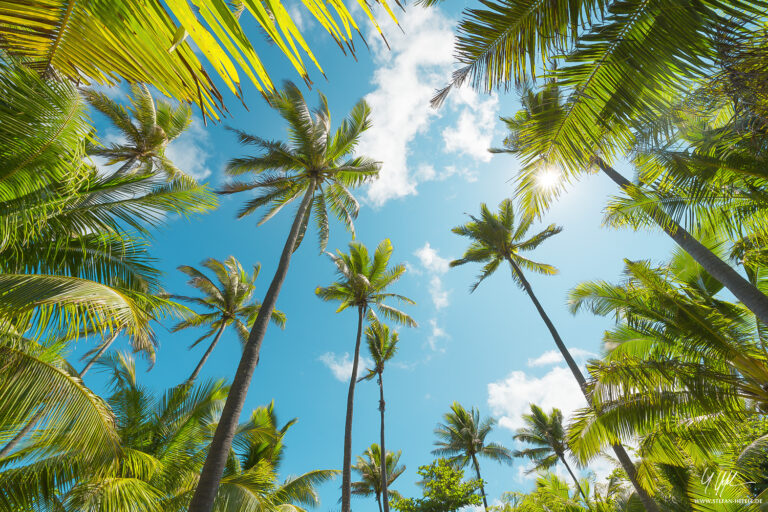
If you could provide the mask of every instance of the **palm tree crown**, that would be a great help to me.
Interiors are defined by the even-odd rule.
[[[175,107],[164,101],[154,101],[146,85],[138,84],[131,87],[132,95],[128,96],[131,106],[126,108],[103,93],[87,89],[84,94],[91,106],[106,116],[119,131],[125,142],[114,142],[107,146],[98,146],[89,148],[90,154],[107,158],[107,165],[122,164],[119,172],[162,173],[171,178],[184,174],[165,154],[168,145],[182,134],[191,122],[191,109],[187,104],[181,103]]]
[[[378,444],[373,443],[362,455],[357,457],[357,461],[352,469],[360,475],[360,480],[352,483],[352,494],[363,496],[369,496],[373,495],[379,502],[382,492],[382,481],[381,476],[382,464],[381,449]],[[387,480],[389,486],[405,471],[406,467],[398,465],[401,455],[401,451],[393,452],[387,450],[385,459]],[[388,489],[389,496],[397,496],[398,492]]]
[[[201,307],[207,311],[181,321],[173,328],[173,332],[193,327],[205,327],[209,329],[191,345],[194,346],[213,335],[222,326],[233,325],[241,342],[246,343],[249,332],[249,328],[260,308],[259,300],[253,299],[256,281],[260,272],[260,265],[255,265],[251,274],[247,273],[236,258],[229,256],[224,262],[210,257],[201,264],[213,273],[219,283],[216,283],[195,267],[184,265],[177,268],[190,277],[188,284],[198,290],[202,296],[196,297],[174,295],[173,297]],[[284,327],[286,320],[285,314],[277,310],[272,313],[271,321],[280,327]]]
[[[353,155],[361,134],[370,127],[370,109],[365,101],[358,102],[336,131],[331,132],[331,117],[326,97],[320,93],[320,107],[311,111],[297,86],[288,82],[283,90],[270,96],[270,103],[288,123],[289,142],[264,139],[238,130],[240,143],[254,146],[262,152],[258,155],[232,159],[226,169],[230,175],[254,174],[253,179],[227,184],[220,192],[227,194],[255,189],[257,195],[246,202],[238,215],[244,217],[263,207],[269,208],[258,224],[266,222],[287,204],[307,193],[312,199],[311,207],[319,233],[321,251],[326,248],[329,234],[328,209],[354,234],[353,221],[359,212],[359,204],[349,190],[378,176],[380,164],[370,158]],[[302,221],[298,246],[305,232],[310,216],[309,212]]]
[[[367,248],[361,243],[352,241],[349,245],[349,254],[337,250],[337,255],[329,254],[335,264],[339,280],[327,287],[318,287],[315,292],[324,302],[333,300],[341,302],[336,312],[340,312],[350,307],[356,307],[373,312],[377,311],[389,320],[413,327],[417,325],[411,317],[402,311],[383,303],[388,299],[393,299],[406,304],[416,304],[410,299],[401,295],[384,291],[405,273],[406,267],[400,263],[388,269],[388,265],[393,249],[390,240],[385,238],[377,247],[371,259]]]
[[[471,239],[472,243],[461,258],[450,262],[450,266],[454,267],[472,262],[485,263],[478,278],[471,288],[473,292],[483,280],[496,271],[500,264],[505,260],[521,268],[547,275],[555,274],[557,270],[550,265],[534,261],[525,257],[520,253],[536,249],[546,239],[559,233],[563,228],[553,225],[532,236],[526,237],[532,223],[532,218],[527,217],[515,226],[515,215],[512,200],[506,199],[500,203],[497,214],[491,212],[486,204],[482,204],[480,217],[470,216],[472,220],[464,225],[453,228],[454,233]],[[513,279],[520,284],[519,276],[513,271]]]
[[[565,432],[562,424],[563,416],[559,409],[555,408],[548,414],[535,404],[530,404],[531,413],[522,416],[526,426],[518,429],[513,437],[515,440],[534,445],[534,447],[521,450],[515,450],[512,454],[516,457],[526,457],[534,462],[534,467],[527,472],[528,474],[541,470],[546,470],[556,465],[559,460],[566,452]]]
[[[510,450],[497,443],[486,443],[486,437],[492,430],[496,422],[494,418],[488,417],[481,420],[479,410],[475,408],[468,410],[456,401],[451,406],[451,411],[444,415],[444,423],[439,425],[434,431],[439,440],[434,444],[438,447],[431,452],[439,456],[448,456],[450,461],[458,466],[463,467],[472,462],[474,457],[481,456],[498,462],[511,463],[512,459]]]
[[[394,357],[398,349],[399,335],[396,331],[391,330],[388,326],[377,321],[373,321],[365,330],[366,341],[373,363],[373,368],[369,368],[367,373],[363,378],[367,380],[371,380],[383,372],[385,363]]]

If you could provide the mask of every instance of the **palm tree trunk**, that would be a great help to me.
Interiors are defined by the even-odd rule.
[[[259,360],[260,349],[281,288],[287,274],[292,254],[294,252],[300,229],[314,194],[314,186],[310,186],[302,199],[283,249],[277,269],[251,330],[212,441],[195,492],[188,508],[189,512],[211,512],[225,465],[229,455],[232,442],[242,409],[255,368]]]
[[[12,451],[26,436],[36,425],[42,418],[46,409],[44,404],[41,408],[27,423],[0,451],[0,460],[9,455]],[[115,331],[108,340],[104,342],[102,346],[99,350],[89,361],[80,373],[81,380],[97,360],[98,360],[117,338],[119,331]]]
[[[363,324],[365,313],[365,306],[358,306],[358,323],[355,348],[353,361],[352,372],[350,379],[347,402],[345,427],[342,476],[342,512],[351,512],[351,453],[352,431],[353,408],[355,387],[357,380],[359,357]]]
[[[104,342],[101,347],[98,351],[88,362],[85,366],[80,373],[81,380],[91,368],[101,357],[117,338],[120,331],[116,330],[109,339]]]
[[[564,344],[557,330],[535,295],[529,283],[520,269],[508,255],[507,260],[523,286],[550,332],[551,335],[583,393],[588,404],[591,408],[591,400],[587,390],[586,380],[577,364]],[[644,488],[641,487],[638,481],[636,468],[621,444],[613,444],[612,448],[633,486],[646,511],[647,512],[660,512],[657,505]]]
[[[651,216],[656,224],[666,233],[714,278],[724,286],[763,322],[768,324],[768,297],[741,275],[732,267],[719,258],[664,212]],[[593,159],[600,169],[623,190],[630,190],[634,185],[600,158]]]
[[[377,495],[376,498],[378,504],[379,512],[382,512],[382,504],[381,495]]]
[[[588,499],[581,486],[577,478],[567,462],[565,458],[562,454],[558,454],[559,459],[563,463],[573,480],[579,492],[584,499],[586,505]]]
[[[473,464],[476,471],[477,478],[480,482],[480,488],[483,502],[484,506],[485,512],[488,512],[488,507],[486,495],[482,481],[479,465],[478,461],[475,454],[473,454],[472,457]]]
[[[222,318],[222,323],[209,347],[206,351],[196,367],[192,373],[186,381],[187,384],[194,382],[213,350],[219,341],[221,337],[226,324]]]
[[[381,458],[380,462],[381,484],[383,499],[383,512],[389,512],[388,493],[388,485],[387,464],[385,442],[385,406],[383,380],[383,371],[380,371],[378,376],[380,393],[379,407],[380,415],[380,444]]]

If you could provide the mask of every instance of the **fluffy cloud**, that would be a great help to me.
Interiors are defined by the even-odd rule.
[[[449,268],[449,260],[440,256],[435,249],[432,248],[429,242],[426,242],[424,246],[416,250],[414,253],[419,260],[423,268],[431,274],[429,286],[429,292],[436,309],[441,309],[449,305],[449,291],[444,289],[441,275],[445,273]]]
[[[166,155],[179,169],[197,179],[201,180],[211,175],[211,171],[207,165],[210,154],[209,153],[210,144],[209,139],[209,135],[202,123],[195,117],[192,122],[185,132],[184,132],[166,148]]]
[[[488,384],[488,403],[494,416],[498,418],[501,426],[514,431],[523,426],[522,415],[530,411],[529,404],[534,403],[546,410],[556,407],[560,409],[566,418],[570,417],[575,410],[586,405],[583,395],[571,372],[567,368],[558,366],[552,368],[544,375],[540,377],[529,375],[522,371],[514,371],[503,380]]]
[[[335,378],[342,382],[348,382],[351,376],[353,363],[349,353],[345,353],[341,356],[332,352],[328,352],[323,354],[318,358],[332,373]],[[372,362],[365,357],[361,357],[359,362],[358,375],[360,375],[364,369],[372,366]]]
[[[421,263],[427,270],[438,274],[442,274],[448,271],[449,267],[449,260],[440,256],[434,248],[432,248],[430,242],[425,242],[425,245],[414,252]]]
[[[446,170],[439,173],[429,166],[413,166],[409,160],[411,144],[417,136],[428,132],[431,122],[447,111],[459,119],[456,127],[444,129],[443,134],[448,150],[487,161],[487,149],[493,132],[494,118],[493,111],[498,103],[496,98],[481,100],[477,94],[468,90],[454,91],[444,111],[433,110],[429,102],[435,91],[447,83],[453,68],[453,21],[444,16],[439,9],[410,9],[399,18],[405,35],[386,16],[382,16],[384,33],[388,34],[391,50],[387,50],[378,34],[370,33],[377,67],[371,80],[376,89],[364,97],[373,110],[374,125],[363,135],[359,148],[359,152],[384,161],[379,179],[370,185],[367,191],[367,199],[377,206],[391,199],[415,194],[419,182],[445,178],[453,174],[472,176],[465,171]]]
[[[487,150],[491,145],[497,116],[498,98],[495,94],[483,100],[476,92],[468,88],[463,88],[454,92],[448,103],[452,110],[460,110],[458,121],[454,126],[446,127],[442,132],[446,152],[462,154],[484,162],[490,161],[492,154]]]
[[[445,350],[438,347],[438,342],[440,338],[445,338],[448,336],[444,329],[438,326],[437,321],[435,318],[429,320],[431,331],[427,339],[427,343],[432,351],[439,351],[443,352]]]
[[[563,362],[565,361],[559,350],[551,350],[545,352],[538,357],[533,359],[528,359],[527,364],[530,367],[547,366]],[[577,348],[569,348],[569,351],[576,361],[585,361],[590,358],[598,357],[598,355],[583,349]]]

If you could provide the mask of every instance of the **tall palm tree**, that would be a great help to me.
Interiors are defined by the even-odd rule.
[[[107,117],[114,127],[119,130],[119,138],[125,142],[114,142],[107,146],[96,145],[88,148],[91,155],[107,158],[107,165],[122,164],[118,170],[119,174],[131,172],[164,174],[170,178],[178,176],[182,173],[165,154],[167,146],[184,132],[191,122],[191,109],[187,104],[181,103],[174,107],[166,101],[155,101],[146,85],[135,84],[131,86],[132,95],[127,96],[131,106],[127,108],[102,92],[87,88],[83,93],[90,105]]]
[[[390,298],[405,304],[415,304],[412,300],[404,296],[385,291],[405,273],[406,269],[403,263],[387,268],[393,249],[389,239],[385,239],[376,247],[372,259],[367,248],[362,243],[350,242],[348,254],[337,250],[337,255],[329,254],[335,265],[339,280],[327,287],[317,287],[316,294],[324,301],[340,301],[337,313],[351,307],[356,308],[358,317],[355,347],[347,400],[342,471],[342,512],[350,512],[351,474],[351,457],[352,423],[355,387],[357,380],[360,348],[364,322],[367,314],[374,316],[376,311],[389,320],[412,327],[418,325],[409,315],[384,303]]]
[[[382,464],[382,451],[378,444],[373,443],[362,455],[357,457],[357,461],[352,469],[359,474],[361,480],[351,483],[351,493],[360,496],[375,496],[380,512],[386,509],[382,509],[382,496],[387,502],[387,495],[398,497],[398,492],[387,489],[405,470],[406,466],[398,466],[402,451],[395,452],[386,452],[385,463]]]
[[[563,416],[561,411],[554,407],[549,415],[535,404],[530,404],[531,414],[523,414],[522,418],[526,426],[518,429],[513,437],[515,440],[534,445],[534,447],[514,451],[513,456],[527,458],[534,462],[534,466],[528,473],[549,469],[556,465],[558,461],[564,465],[572,478],[579,492],[586,502],[587,497],[576,476],[573,472],[565,457],[567,447],[565,437],[565,431],[563,427]]]
[[[380,437],[380,451],[389,455],[385,447],[385,407],[383,377],[385,363],[395,356],[400,335],[395,331],[390,331],[389,327],[375,320],[366,329],[365,334],[370,356],[374,365],[362,379],[370,380],[376,377],[379,385]],[[380,488],[383,499],[383,512],[389,512],[388,484],[389,480],[388,474],[389,466],[386,464],[381,466],[380,476],[381,480]]]
[[[588,404],[591,404],[586,381],[579,367],[568,350],[553,323],[534,293],[530,284],[523,273],[522,268],[546,275],[553,275],[556,271],[555,267],[528,259],[520,253],[534,250],[544,241],[560,232],[561,228],[551,224],[544,230],[530,237],[525,237],[532,224],[532,217],[525,217],[516,225],[513,204],[509,198],[499,203],[499,214],[492,213],[486,205],[482,203],[480,218],[470,216],[472,220],[464,225],[453,228],[453,233],[470,238],[472,242],[462,258],[453,261],[449,264],[454,267],[469,263],[483,263],[484,265],[478,279],[471,287],[471,291],[475,290],[483,280],[496,271],[504,261],[511,267],[513,281],[525,290],[548,329],[557,347],[581,389]],[[613,448],[623,468],[632,482],[647,512],[658,512],[658,508],[646,491],[638,484],[635,466],[622,446],[614,443]]]
[[[451,410],[443,416],[444,423],[438,425],[434,432],[438,439],[434,444],[438,447],[431,452],[439,456],[448,456],[450,461],[458,467],[462,468],[471,463],[476,473],[478,480],[485,510],[488,510],[487,498],[482,481],[478,457],[482,457],[502,463],[512,464],[512,456],[510,450],[497,443],[486,442],[486,437],[492,430],[496,422],[494,418],[481,419],[479,411],[475,408],[467,410],[458,402],[454,402],[451,406]]]
[[[255,287],[255,283],[260,271],[260,265],[254,266],[253,272],[249,275],[232,255],[223,262],[210,257],[201,264],[213,273],[218,281],[218,284],[194,267],[183,265],[177,268],[190,277],[188,284],[199,291],[203,297],[195,297],[172,295],[173,298],[204,307],[207,311],[183,320],[171,330],[175,332],[192,327],[207,327],[208,331],[195,341],[190,348],[213,336],[213,340],[186,382],[190,383],[196,379],[205,363],[220,339],[226,327],[233,324],[241,343],[245,344],[248,337],[248,326],[252,323],[261,307],[258,301],[251,300]],[[282,312],[274,310],[270,319],[277,325],[284,329],[286,319]]]
[[[266,222],[288,204],[302,197],[289,232],[274,276],[252,327],[247,341],[190,508],[191,512],[210,512],[221,475],[224,470],[242,406],[258,360],[262,342],[293,254],[301,242],[313,211],[320,234],[321,248],[327,243],[329,230],[328,209],[349,229],[353,229],[353,220],[359,211],[359,205],[348,189],[362,184],[378,175],[380,164],[368,158],[353,155],[359,137],[370,125],[370,109],[364,101],[358,102],[336,132],[330,132],[331,118],[325,96],[320,95],[321,106],[314,111],[310,110],[301,92],[295,85],[287,83],[283,91],[270,95],[270,103],[288,123],[290,143],[267,140],[240,132],[240,142],[259,148],[261,154],[232,160],[226,169],[230,175],[254,174],[252,180],[231,183],[225,186],[221,193],[232,193],[255,190],[258,194],[246,202],[238,216],[244,217],[263,207],[269,209],[260,223]]]

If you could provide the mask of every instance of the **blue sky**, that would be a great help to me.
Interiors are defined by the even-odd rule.
[[[452,32],[459,11],[423,10],[413,6],[400,19],[405,33],[385,24],[391,52],[375,34],[368,33],[369,51],[358,43],[358,62],[346,56],[303,16],[303,26],[329,79],[314,73],[315,89],[326,93],[337,122],[363,96],[372,105],[374,125],[361,143],[360,152],[383,162],[380,181],[356,192],[363,204],[356,226],[359,240],[370,246],[390,237],[395,249],[392,262],[406,262],[409,270],[395,290],[419,302],[408,310],[420,327],[401,330],[401,352],[386,372],[387,448],[402,451],[407,470],[394,487],[405,495],[418,495],[416,468],[432,461],[433,430],[454,399],[500,420],[492,439],[514,449],[511,437],[530,401],[569,412],[583,404],[579,391],[560,359],[547,330],[529,300],[502,269],[470,296],[468,289],[479,269],[468,267],[448,270],[446,262],[461,255],[466,241],[449,232],[484,202],[494,206],[512,194],[516,162],[510,155],[490,155],[485,148],[500,145],[505,133],[497,116],[512,114],[518,108],[513,94],[480,95],[469,90],[456,91],[440,111],[432,110],[427,103],[435,88],[444,85],[452,68]],[[314,468],[340,468],[349,358],[354,346],[356,315],[351,311],[335,314],[335,306],[317,300],[313,290],[334,280],[333,266],[327,256],[319,255],[313,232],[295,256],[277,305],[289,318],[285,331],[273,328],[266,337],[245,410],[274,401],[281,420],[300,418],[288,435],[284,474],[297,474]],[[589,175],[576,185],[556,205],[542,222],[561,224],[565,230],[542,246],[534,258],[558,266],[561,274],[551,277],[530,276],[531,283],[565,341],[582,360],[600,352],[600,338],[611,321],[586,314],[571,317],[565,306],[567,291],[587,279],[619,280],[623,258],[664,261],[672,245],[658,233],[618,231],[601,227],[603,205],[616,188],[605,176]],[[174,220],[156,236],[152,251],[165,275],[165,289],[175,293],[190,293],[177,265],[197,265],[207,257],[223,259],[232,254],[245,265],[263,264],[257,296],[265,293],[292,219],[288,210],[261,227],[256,227],[257,216],[236,221],[235,213],[245,196],[223,197],[218,211],[188,220]],[[231,117],[218,125],[203,126],[198,118],[188,133],[172,146],[169,154],[181,168],[216,185],[225,180],[222,169],[228,159],[244,154],[225,124],[268,138],[284,138],[284,124],[247,85],[248,112],[230,97]],[[186,350],[199,332],[170,333],[167,326],[158,328],[160,347],[155,368],[139,376],[144,384],[160,390],[182,382],[205,351],[205,345]],[[378,438],[377,388],[372,381],[357,386],[352,452],[359,453]],[[521,475],[527,464],[519,460],[510,468],[481,462],[491,503],[504,491],[530,489],[533,479]],[[201,378],[232,378],[241,352],[234,332],[227,332],[203,371]],[[321,488],[322,510],[338,510],[339,480]],[[298,78],[283,60],[270,61],[275,80]],[[335,224],[329,248],[345,248],[350,236]],[[376,511],[374,499],[355,499],[352,506],[359,511]],[[85,382],[103,391],[104,376],[93,372]],[[608,466],[602,462],[593,468],[602,475]],[[619,167],[629,177],[631,168]],[[100,132],[108,139],[109,127]]]

